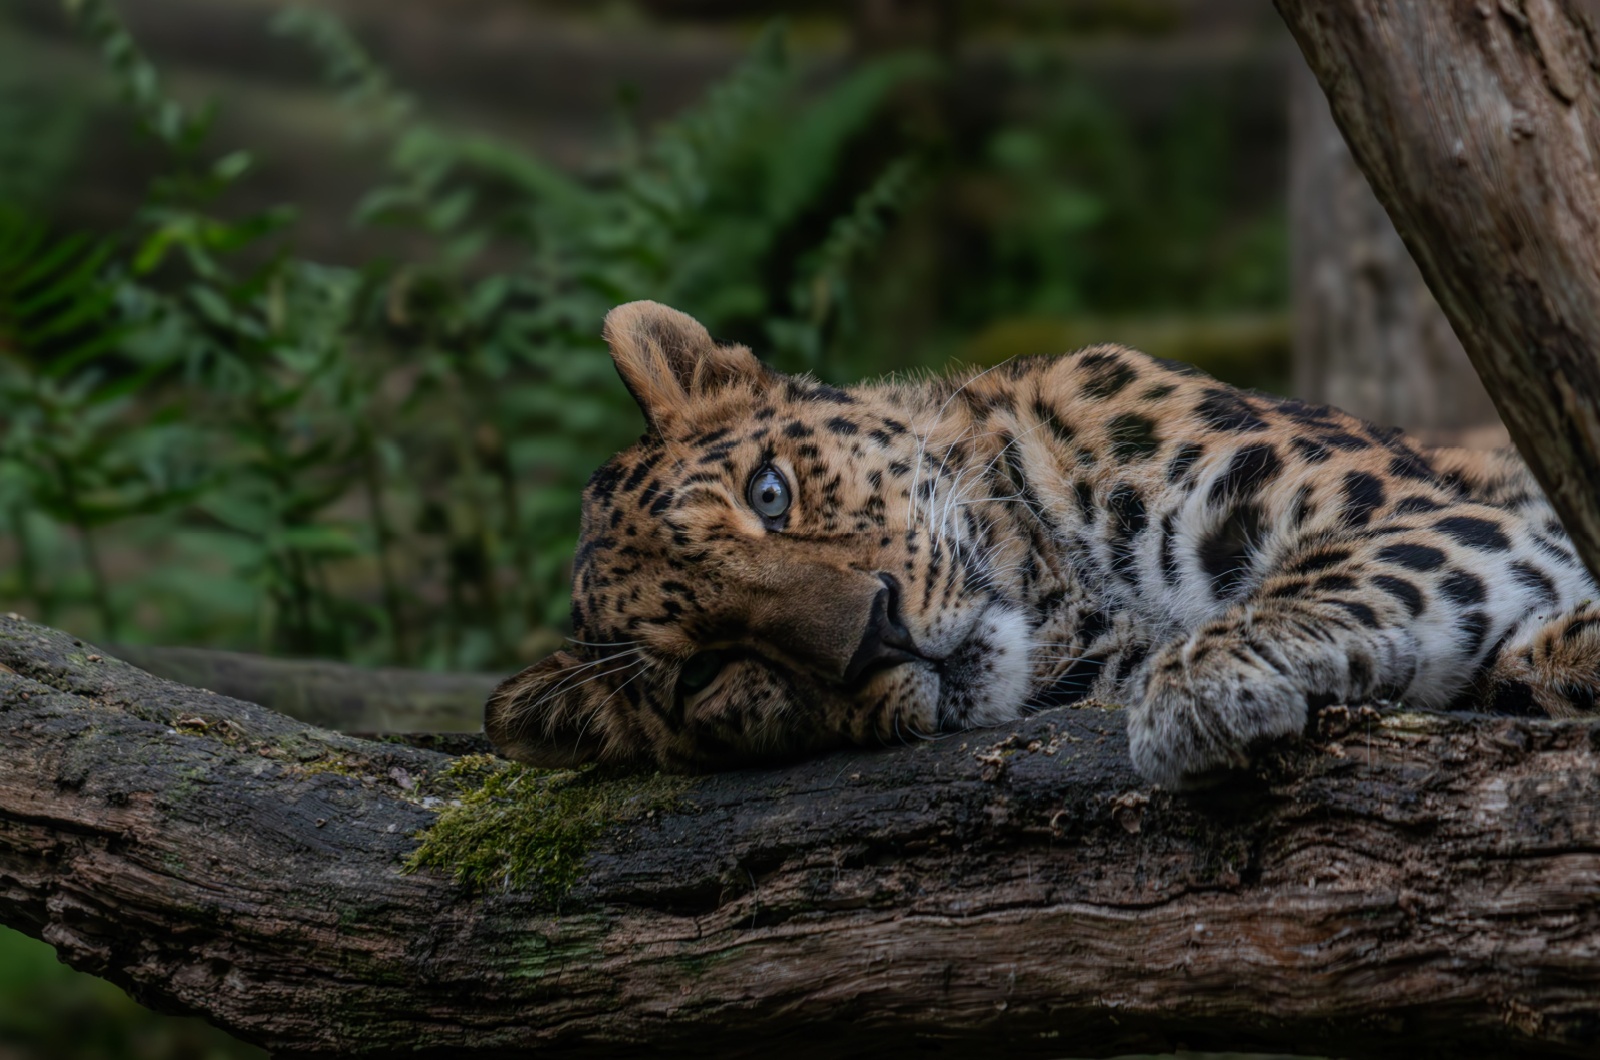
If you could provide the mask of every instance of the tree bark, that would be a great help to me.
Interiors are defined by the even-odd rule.
[[[0,921],[52,942],[67,963],[113,980],[156,1009],[196,1013],[283,1056],[508,1056],[543,1047],[591,1057],[644,1048],[661,1055],[867,1055],[939,1048],[943,1055],[1102,1056],[1183,1046],[1386,1056],[1472,1052],[1592,1056],[1600,1035],[1600,724],[1331,711],[1318,738],[1276,756],[1243,786],[1191,799],[1149,789],[1131,771],[1119,712],[1062,708],[1014,725],[894,750],[841,753],[780,769],[684,779],[671,807],[619,816],[590,840],[573,887],[558,899],[531,887],[475,890],[444,871],[399,871],[438,811],[422,803],[452,759],[432,751],[321,732],[249,704],[152,678],[58,632],[0,619]]]
[[[1399,426],[1431,445],[1458,444],[1469,438],[1503,436],[1492,402],[1409,253],[1346,146],[1314,75],[1296,56],[1289,73],[1289,204],[1293,306],[1293,394],[1305,400],[1334,405],[1380,425]]]
[[[1593,6],[1578,0],[1481,0],[1473,3],[1395,3],[1384,0],[1274,0],[1323,89],[1345,139],[1482,377],[1513,439],[1546,490],[1591,572],[1600,578],[1600,167],[1600,43]]]

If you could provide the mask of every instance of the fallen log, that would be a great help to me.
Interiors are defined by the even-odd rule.
[[[536,773],[483,755],[463,757],[321,731],[249,704],[154,678],[58,631],[0,618],[0,921],[52,943],[68,964],[109,978],[155,1009],[198,1014],[282,1056],[505,1056],[552,1047],[569,1054],[866,1055],[938,1048],[944,1055],[1103,1056],[1181,1046],[1380,1056],[1454,1054],[1593,1055],[1600,1037],[1600,723],[1331,710],[1316,738],[1275,756],[1239,787],[1183,799],[1145,786],[1131,770],[1119,711],[1056,709],[1015,725],[901,748],[840,753],[776,769],[691,778]]]
[[[481,732],[484,701],[504,675],[432,672],[391,668],[369,668],[322,660],[284,659],[240,652],[184,647],[121,645],[108,649],[118,657],[157,676],[259,704],[316,726],[347,732]]]

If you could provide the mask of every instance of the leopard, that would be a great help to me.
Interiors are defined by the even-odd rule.
[[[742,344],[719,344],[694,317],[647,300],[613,308],[602,326],[616,369],[647,423],[639,441],[601,466],[585,486],[573,572],[570,643],[498,685],[485,707],[485,733],[501,755],[549,768],[595,762],[685,772],[752,766],[848,745],[898,744],[1007,723],[1049,708],[1096,703],[1123,707],[1133,769],[1154,786],[1199,789],[1250,767],[1268,747],[1301,737],[1320,712],[1336,704],[1401,703],[1410,708],[1558,718],[1593,712],[1600,683],[1600,611],[1595,584],[1534,477],[1515,452],[1437,448],[1333,408],[1231,387],[1188,365],[1108,344],[924,377],[894,376],[844,388],[771,368]]]

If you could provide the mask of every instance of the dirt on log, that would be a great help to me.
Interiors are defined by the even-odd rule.
[[[1481,0],[1475,3],[1395,3],[1384,0],[1274,0],[1326,95],[1343,136],[1486,385],[1517,447],[1529,462],[1592,573],[1600,579],[1600,168],[1600,13],[1590,0]]]
[[[1600,1031],[1600,724],[1332,710],[1321,733],[1230,789],[1185,799],[1147,787],[1130,771],[1119,712],[1092,708],[1053,710],[1016,725],[896,749],[839,753],[782,768],[684,779],[586,777],[595,793],[667,789],[665,799],[613,798],[562,874],[546,871],[538,885],[471,886],[445,864],[403,872],[433,825],[474,799],[475,778],[498,777],[494,811],[546,781],[484,756],[467,759],[317,730],[256,706],[156,679],[60,632],[0,618],[0,921],[51,942],[68,964],[107,977],[156,1009],[198,1014],[283,1056],[511,1056],[536,1047],[595,1057],[634,1048],[662,1055],[866,1055],[937,1049],[944,1055],[1101,1056],[1182,1046],[1407,1057],[1474,1052],[1593,1056]],[[518,833],[488,833],[491,859],[557,865]]]

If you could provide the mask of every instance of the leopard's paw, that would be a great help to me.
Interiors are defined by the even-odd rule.
[[[1143,696],[1129,713],[1130,755],[1139,774],[1164,787],[1181,791],[1205,787],[1250,764],[1252,750],[1269,741],[1299,735],[1307,720],[1306,692],[1249,644],[1239,639],[1200,636],[1167,648],[1152,661]]]

